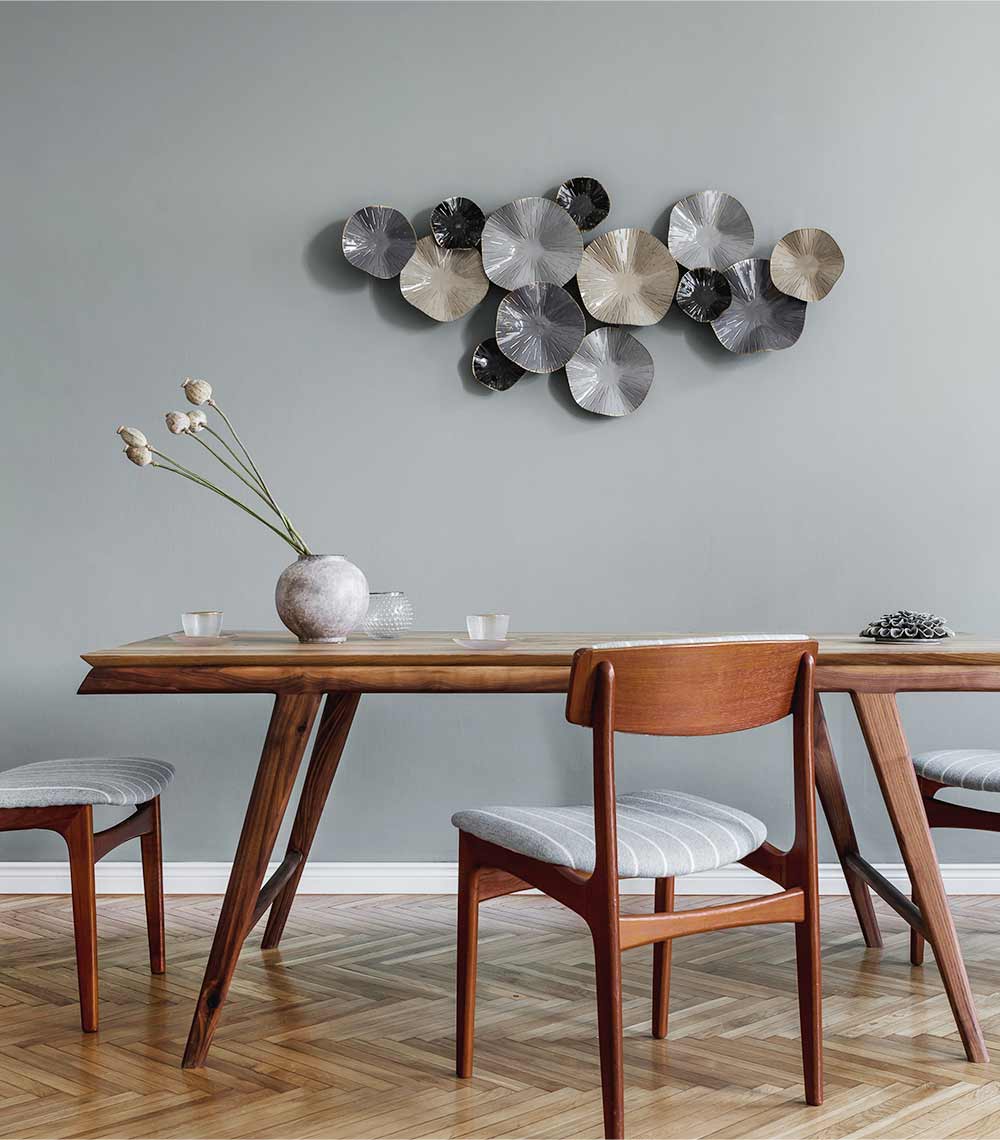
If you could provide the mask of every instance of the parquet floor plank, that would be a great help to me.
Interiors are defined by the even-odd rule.
[[[281,951],[260,952],[260,929],[247,943],[206,1070],[181,1071],[179,1062],[220,904],[219,898],[168,897],[168,974],[148,976],[142,900],[136,896],[99,899],[102,1023],[96,1038],[79,1033],[70,908],[66,897],[0,897],[0,1138],[83,1140],[176,1140],[307,1140],[552,1138],[601,1135],[601,1108],[591,941],[580,921],[543,897],[498,898],[482,907],[476,1077],[465,1083],[453,1077],[454,899],[446,897],[304,897],[296,902]],[[627,1125],[629,1136],[721,1140],[737,1137],[830,1140],[1000,1136],[1000,1061],[979,1067],[966,1063],[931,956],[922,970],[909,967],[907,931],[895,915],[880,907],[885,950],[865,951],[847,898],[823,900],[827,1100],[819,1109],[802,1101],[792,933],[780,927],[740,929],[680,940],[675,947],[669,1040],[649,1037],[651,957],[648,947],[625,955],[623,975]],[[1000,1060],[1000,900],[981,896],[953,902],[988,1044]],[[649,910],[651,900],[629,895],[626,910]]]

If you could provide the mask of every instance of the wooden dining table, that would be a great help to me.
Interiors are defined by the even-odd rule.
[[[262,949],[278,946],[362,693],[565,693],[574,652],[580,647],[608,641],[633,641],[676,636],[662,633],[524,633],[509,648],[481,651],[459,647],[451,633],[410,633],[393,641],[354,636],[342,644],[301,644],[286,632],[243,632],[214,644],[187,645],[168,635],[82,654],[90,668],[78,691],[84,694],[273,693],[274,703],[182,1063],[186,1069],[204,1065],[246,937],[267,913]],[[896,701],[896,693],[930,691],[1000,691],[1000,641],[961,635],[936,643],[881,644],[846,635],[819,635],[815,729],[817,788],[867,946],[882,945],[869,887],[931,944],[968,1061],[989,1060]],[[911,900],[861,855],[818,693],[849,692],[914,891]],[[263,881],[320,705],[322,712],[285,854],[273,874]]]

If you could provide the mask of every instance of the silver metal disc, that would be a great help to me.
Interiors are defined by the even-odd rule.
[[[759,351],[784,349],[796,343],[804,327],[806,303],[781,293],[771,280],[768,260],[751,258],[739,262],[724,272],[732,294],[730,305],[722,315],[712,322],[712,328],[723,346],[734,353],[747,354]]]
[[[572,396],[580,407],[595,414],[618,417],[631,413],[643,402],[652,384],[654,368],[650,353],[632,334],[622,328],[601,328],[587,335],[574,355],[565,366]]]
[[[489,279],[503,288],[513,290],[529,284],[546,283],[562,286],[577,272],[583,252],[583,241],[578,227],[567,211],[547,198],[529,197],[517,200],[499,209],[488,218],[482,232],[481,241],[483,267]]]
[[[352,215],[345,224],[342,239],[343,254],[351,264],[377,278],[387,279],[397,276],[409,260],[416,247],[416,237],[412,226],[403,214],[389,207],[374,205],[362,208]]]
[[[580,346],[586,328],[584,315],[578,304],[564,288],[548,283],[526,285],[509,293],[501,302],[497,313],[496,340],[504,355],[527,371],[538,373],[552,372],[566,364]]]
[[[844,255],[834,238],[824,230],[815,228],[803,228],[788,233],[775,245],[771,257],[771,273],[774,283],[783,293],[806,302],[813,302],[823,299],[838,281],[844,269]]]
[[[649,325],[660,321],[670,307],[678,282],[679,270],[676,262],[663,243],[647,231],[637,228],[622,228],[608,232],[588,244],[577,275],[581,297],[587,310],[597,319],[612,324]]]
[[[675,259],[687,269],[700,268],[727,269],[736,262],[749,257],[753,253],[754,235],[753,226],[747,212],[740,202],[729,194],[714,190],[706,190],[687,197],[676,203],[671,211],[668,234],[668,246]]]

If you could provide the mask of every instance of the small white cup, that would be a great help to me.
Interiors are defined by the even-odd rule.
[[[510,615],[491,613],[489,614],[468,615],[466,619],[467,629],[470,639],[475,640],[506,640],[510,619]]]
[[[221,633],[223,618],[223,611],[196,611],[182,613],[182,624],[185,635],[192,637],[218,637]]]

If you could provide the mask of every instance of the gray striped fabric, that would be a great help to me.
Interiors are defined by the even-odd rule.
[[[40,761],[0,772],[0,808],[86,804],[123,806],[143,803],[159,796],[169,784],[174,774],[174,768],[167,762],[143,758],[82,758]]]
[[[766,840],[766,824],[745,812],[686,793],[662,790],[622,795],[617,801],[618,857],[620,878],[667,877],[714,869],[738,860],[758,848]],[[490,807],[457,812],[451,819],[454,826],[491,843],[545,862],[587,872],[595,869],[594,815],[592,805],[563,807]]]
[[[913,757],[914,767],[918,775],[948,786],[987,791],[1000,791],[1000,751],[986,750],[941,750],[921,753]]]

